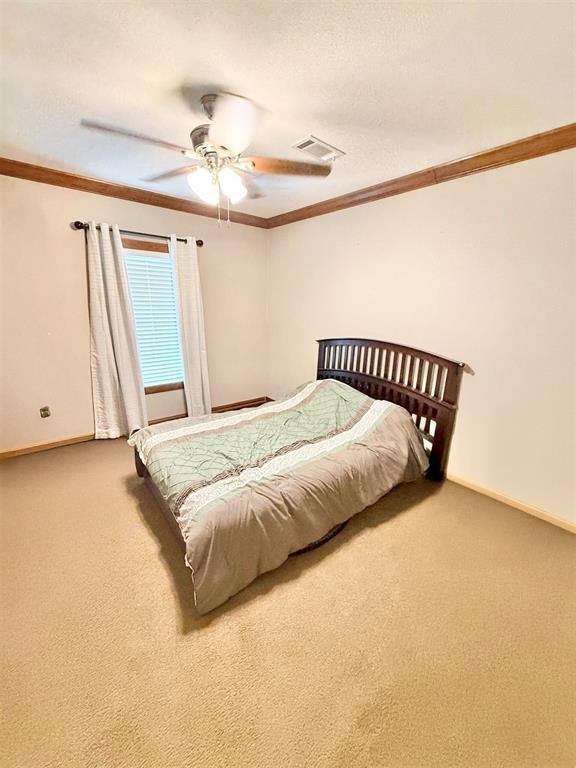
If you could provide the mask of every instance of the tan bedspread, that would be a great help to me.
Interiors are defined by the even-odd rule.
[[[137,449],[152,478],[176,518],[186,545],[186,561],[192,573],[196,605],[200,613],[208,612],[245,587],[260,574],[280,566],[290,554],[320,538],[335,526],[367,507],[399,483],[419,477],[429,464],[417,431],[408,412],[388,402],[374,400],[339,382],[328,380],[310,383],[288,399],[237,413],[171,422],[141,430],[128,441]]]

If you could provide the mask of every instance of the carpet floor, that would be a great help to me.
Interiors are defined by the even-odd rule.
[[[439,486],[424,481],[399,488],[354,519],[340,535],[320,549],[295,558],[259,580],[220,609],[201,619],[194,612],[189,576],[177,544],[145,486],[133,473],[131,450],[122,440],[86,443],[10,460],[2,464],[2,541],[3,765],[12,768],[471,768],[572,768],[576,762],[576,536],[449,482]]]

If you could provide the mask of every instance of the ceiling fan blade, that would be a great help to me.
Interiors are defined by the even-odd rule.
[[[150,144],[179,152],[186,155],[193,154],[193,150],[188,148],[146,135],[141,133],[126,129],[94,121],[82,119],[81,124],[82,126],[90,129],[122,136]]]
[[[196,164],[182,167],[156,175],[142,178],[141,181],[154,182],[160,181],[182,175],[188,174],[196,169],[200,161],[196,161]]]
[[[282,175],[313,176],[325,177],[329,175],[332,169],[332,165],[324,165],[276,158],[262,157],[243,157],[240,162],[249,161],[252,165],[252,170],[257,173],[277,174]]]
[[[242,153],[251,142],[255,132],[260,110],[251,100],[237,95],[224,93],[218,95],[215,101],[209,135],[212,143],[224,147],[236,155]]]

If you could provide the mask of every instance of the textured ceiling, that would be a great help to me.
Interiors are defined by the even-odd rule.
[[[183,159],[168,151],[80,129],[81,117],[113,123],[188,146],[190,128],[205,120],[189,101],[215,87],[249,96],[265,108],[267,114],[250,152],[306,160],[291,145],[311,133],[346,151],[327,180],[277,178],[267,184],[267,198],[240,203],[238,210],[269,216],[574,121],[575,113],[574,4],[558,2],[312,2],[213,0],[206,2],[32,2],[2,3],[2,155],[179,196],[191,196],[183,178],[159,184],[143,183],[141,177],[179,166]]]

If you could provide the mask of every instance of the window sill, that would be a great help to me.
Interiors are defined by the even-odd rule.
[[[145,387],[145,393],[146,395],[182,389],[184,389],[184,382],[173,382],[175,383],[170,383]]]

